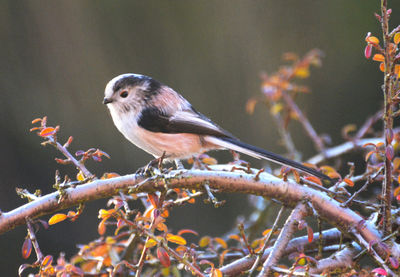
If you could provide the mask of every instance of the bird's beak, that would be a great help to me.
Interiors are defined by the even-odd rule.
[[[113,102],[113,100],[108,98],[104,98],[103,100],[103,104],[108,104]]]

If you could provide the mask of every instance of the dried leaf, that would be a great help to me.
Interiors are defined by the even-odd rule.
[[[29,258],[30,255],[32,250],[32,243],[30,239],[28,238],[26,238],[24,242],[21,250],[22,256],[25,259]]]
[[[273,229],[268,229],[264,230],[262,234],[263,236],[264,237],[268,235],[272,230]]]
[[[49,225],[53,225],[65,220],[66,219],[69,217],[67,215],[62,213],[59,213],[54,215],[49,219],[48,223]]]
[[[205,157],[207,158],[203,158],[202,161],[204,164],[210,165],[214,165],[218,163],[218,162],[215,158],[209,157]]]
[[[166,237],[167,241],[177,244],[182,245],[186,245],[187,242],[186,241],[184,238],[178,235],[167,234]]]
[[[167,252],[164,248],[160,247],[158,248],[157,249],[157,256],[161,264],[165,267],[169,267],[171,263],[170,258]]]
[[[158,207],[159,199],[157,195],[152,193],[148,193],[148,199],[154,208],[157,208]]]

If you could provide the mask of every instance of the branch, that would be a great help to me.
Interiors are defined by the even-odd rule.
[[[225,275],[230,276],[235,276],[249,269],[254,263],[257,257],[253,255],[254,256],[247,256],[237,260],[220,268],[221,272]],[[318,248],[318,241],[313,239],[313,243],[309,243],[308,236],[302,236],[304,237],[295,238],[289,241],[284,251],[285,255],[298,251],[298,249],[304,249],[304,251],[314,250]],[[339,243],[340,241],[341,232],[336,229],[330,229],[322,232],[323,242],[324,240],[324,245],[334,245]],[[261,259],[263,262],[272,251],[272,247],[266,249]],[[314,233],[314,238],[320,234],[318,233]]]
[[[341,230],[348,233],[361,222],[365,223],[359,233],[367,243],[381,241],[381,236],[377,229],[370,222],[366,222],[362,217],[347,207],[341,207],[341,204],[324,193],[305,186],[300,185],[291,181],[284,181],[266,173],[261,173],[257,179],[253,175],[240,172],[191,170],[176,170],[164,175],[145,179],[141,176],[135,175],[129,175],[103,180],[98,180],[72,188],[64,190],[64,197],[59,204],[60,193],[56,192],[46,195],[13,210],[0,215],[0,234],[8,231],[19,225],[25,224],[25,217],[33,218],[32,219],[86,202],[108,197],[118,194],[120,190],[126,190],[130,189],[132,193],[164,191],[166,186],[170,189],[178,188],[197,189],[203,189],[202,184],[207,180],[211,189],[217,190],[221,192],[231,193],[252,194],[275,199],[287,206],[292,207],[299,202],[307,199],[318,214],[325,220]],[[384,254],[385,250],[377,243],[375,247],[379,254]],[[231,170],[232,166],[226,165],[226,169]]]
[[[266,277],[270,275],[272,270],[272,266],[275,266],[284,253],[285,249],[289,242],[289,241],[296,229],[298,222],[304,218],[307,214],[307,205],[302,202],[299,202],[288,218],[279,235],[275,242],[271,252],[267,259],[264,263],[261,271],[258,276],[262,276]]]

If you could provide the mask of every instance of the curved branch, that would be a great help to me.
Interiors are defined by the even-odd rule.
[[[172,188],[204,189],[202,183],[207,182],[210,187],[221,192],[251,194],[277,199],[287,206],[293,207],[301,201],[307,200],[322,218],[345,233],[354,234],[354,230],[368,243],[376,242],[381,240],[381,236],[375,226],[347,207],[341,207],[341,204],[324,193],[305,186],[300,185],[291,181],[285,181],[263,172],[256,179],[254,175],[241,172],[190,170],[175,170],[167,174],[144,180],[140,175],[128,175],[105,180],[98,180],[82,185],[64,190],[63,200],[59,202],[59,191],[41,197],[36,200],[10,211],[0,215],[0,234],[8,231],[19,225],[25,224],[25,217],[35,218],[77,205],[81,203],[107,197],[118,194],[119,190],[125,190],[132,188],[134,193],[163,190],[167,187]],[[379,255],[383,256],[387,252],[378,244],[373,245]]]

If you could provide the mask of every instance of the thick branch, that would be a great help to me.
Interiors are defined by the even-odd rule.
[[[64,191],[65,195],[59,204],[59,191],[49,194],[15,209],[0,215],[0,234],[8,231],[19,225],[25,224],[25,217],[35,218],[77,205],[81,203],[111,196],[119,193],[119,190],[126,190],[134,186],[134,193],[149,192],[160,190],[165,190],[166,186],[170,189],[175,188],[202,189],[202,184],[207,181],[211,189],[231,193],[252,194],[276,199],[287,206],[294,207],[299,201],[308,200],[317,213],[325,220],[348,234],[356,226],[363,223],[360,233],[366,242],[373,242],[380,241],[381,235],[371,223],[367,222],[359,215],[348,208],[341,207],[340,203],[330,197],[326,194],[290,181],[284,181],[266,173],[261,173],[257,179],[253,175],[240,172],[191,170],[175,170],[164,176],[160,176],[146,180],[136,175],[128,175],[105,180],[96,180],[87,184],[80,185],[75,188],[69,188]],[[378,243],[374,247],[380,255],[386,253]],[[233,166],[225,166],[228,170]]]

